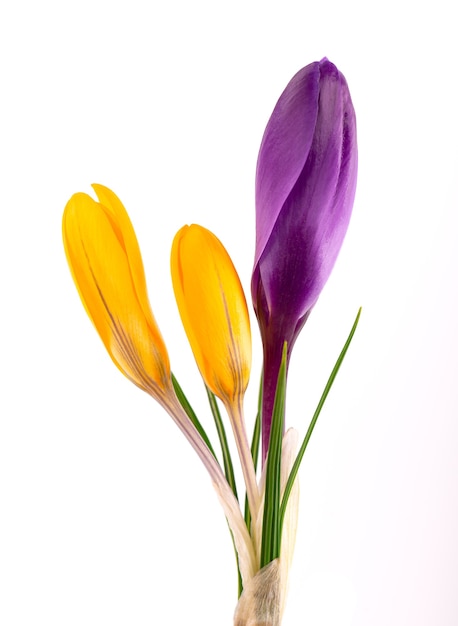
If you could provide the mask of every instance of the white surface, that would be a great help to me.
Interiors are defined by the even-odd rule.
[[[62,208],[72,193],[98,182],[112,187],[130,212],[143,251],[152,305],[168,345],[175,372],[205,420],[210,418],[175,307],[167,265],[171,240],[183,223],[198,222],[213,230],[229,249],[248,293],[254,242],[253,182],[256,157],[264,126],[281,90],[299,67],[327,55],[348,78],[359,122],[360,174],[353,220],[336,269],[297,344],[291,368],[287,421],[304,433],[317,398],[361,303],[364,309],[357,336],[308,449],[301,473],[301,519],[285,626],[455,626],[458,621],[458,542],[457,259],[457,146],[456,35],[451,2],[320,2],[3,2],[0,9],[0,136],[2,329],[0,447],[0,623],[4,626],[121,626],[163,624],[230,625],[236,590],[232,549],[224,519],[203,469],[165,413],[116,371],[80,305],[64,259],[60,233]],[[257,355],[247,402],[248,422],[253,414],[260,361]],[[254,346],[258,356],[260,348],[253,319]]]

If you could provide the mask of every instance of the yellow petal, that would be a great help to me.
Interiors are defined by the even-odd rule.
[[[129,264],[135,291],[140,305],[145,315],[146,319],[150,319],[152,314],[147,294],[146,282],[141,254],[133,226],[124,207],[118,197],[108,188],[98,184],[93,184],[92,186],[102,206],[110,212],[114,227],[118,229],[118,236],[122,241],[125,249]]]
[[[166,348],[149,306],[142,261],[134,230],[127,214],[119,199],[107,188],[96,185],[95,190],[101,202],[97,202],[85,193],[77,193],[67,203],[63,218],[63,239],[68,262],[82,301],[106,348],[118,368],[137,385],[161,401],[165,391],[170,389],[170,367]]]
[[[209,230],[197,225],[183,227],[176,235],[172,246],[171,263],[172,280],[176,299],[183,324],[201,374],[207,386],[225,402],[231,404],[243,394],[248,384],[251,362],[251,338],[249,318],[245,297],[237,273],[227,252],[219,240]]]

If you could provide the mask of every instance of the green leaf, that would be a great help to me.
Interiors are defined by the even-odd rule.
[[[303,442],[297,456],[292,468],[284,491],[280,512],[280,538],[288,500],[302,460],[307,446],[323,406],[329,393],[355,333],[359,320],[361,312],[360,308],[348,337],[330,375],[311,421]]]
[[[232,461],[229,448],[226,434],[224,426],[215,396],[207,386],[206,388],[207,394],[210,406],[214,419],[222,451],[224,468],[226,478],[236,498],[238,499],[236,484]]]
[[[205,431],[192,408],[183,391],[176,378],[172,373],[171,377],[173,386],[177,397],[181,405],[188,416],[205,442],[210,451],[216,460],[218,460],[214,451],[212,447],[209,439]]]
[[[270,438],[266,464],[266,478],[263,523],[260,562],[260,567],[263,567],[280,555],[281,524],[280,513],[281,489],[281,454],[286,392],[287,346],[286,342],[284,342],[282,359],[279,371],[272,418]]]

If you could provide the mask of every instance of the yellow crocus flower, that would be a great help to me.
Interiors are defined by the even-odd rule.
[[[149,305],[142,259],[134,230],[125,208],[114,193],[103,185],[93,185],[99,203],[85,193],[75,193],[66,205],[63,217],[63,238],[66,255],[74,281],[86,310],[113,361],[125,376],[164,405],[171,389],[171,379],[169,359],[165,345]]]
[[[198,225],[193,224],[182,228],[176,235],[173,243],[171,257],[171,271],[174,290],[181,318],[198,366],[204,380],[209,389],[227,405],[239,401],[247,387],[251,365],[251,333],[247,305],[239,277],[227,252],[217,237],[208,230]]]
[[[174,238],[171,255],[171,272],[174,291],[181,319],[201,374],[207,387],[223,401],[229,415],[243,470],[251,514],[255,521],[259,507],[259,493],[244,423],[242,406],[243,398],[249,379],[251,363],[251,334],[247,304],[239,278],[227,251],[215,235],[201,226],[193,224],[180,229]]]

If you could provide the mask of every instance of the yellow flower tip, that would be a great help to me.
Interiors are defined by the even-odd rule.
[[[117,196],[109,189],[100,185],[92,185],[100,202],[83,193],[75,193],[66,205],[63,216],[63,240],[68,263],[76,286],[84,306],[114,363],[130,380],[162,402],[171,389],[170,365],[167,351],[149,304],[142,260],[135,233],[127,213]]]
[[[180,228],[174,239],[171,254],[171,272],[174,291],[181,318],[196,361],[204,381],[211,391],[227,404],[233,404],[239,400],[244,393],[248,384],[251,365],[251,332],[247,304],[239,278],[230,257],[221,242],[213,233],[199,225],[194,224]]]

